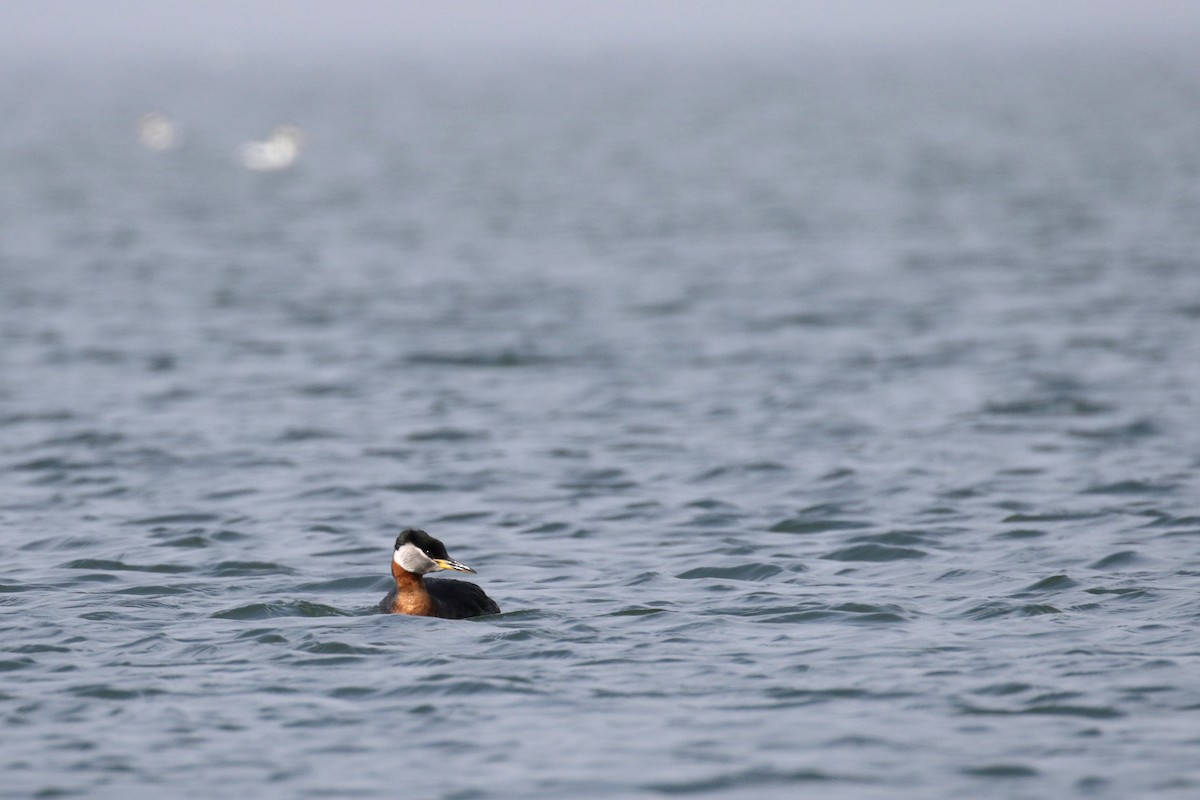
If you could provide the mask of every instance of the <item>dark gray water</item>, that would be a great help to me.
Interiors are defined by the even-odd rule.
[[[22,68],[0,80],[0,791],[4,797],[765,797],[892,798],[1197,797],[1200,777],[1200,64],[1161,56],[1102,52],[1048,56],[1016,53],[718,61],[250,69]],[[506,613],[465,623],[371,614],[387,588],[391,539],[406,525],[440,536]],[[236,146],[287,120],[305,128],[308,145],[293,170],[260,175],[240,168]],[[139,148],[133,121],[158,107],[186,126],[185,145],[165,154]]]

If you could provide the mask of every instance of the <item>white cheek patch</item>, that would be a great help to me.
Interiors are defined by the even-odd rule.
[[[393,561],[408,573],[423,574],[438,568],[435,562],[416,546],[407,542],[394,552]]]

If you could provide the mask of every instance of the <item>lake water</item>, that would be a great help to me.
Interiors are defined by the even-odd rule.
[[[1200,790],[1200,63],[1195,57],[1096,49],[1065,53],[916,53],[450,63],[15,65],[0,82],[0,792],[9,797],[799,798],[1195,798]],[[468,622],[379,615],[394,536],[411,525],[443,539],[505,613]],[[288,121],[305,130],[305,148],[291,170],[252,173],[238,163],[238,146]],[[137,144],[137,117],[156,108],[183,126],[179,148],[155,153]]]

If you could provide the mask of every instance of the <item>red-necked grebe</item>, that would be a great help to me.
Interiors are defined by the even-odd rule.
[[[444,544],[422,530],[408,529],[400,534],[395,543],[392,564],[392,572],[396,585],[379,604],[380,612],[457,619],[500,613],[498,605],[476,584],[454,580],[423,579],[426,573],[441,570],[452,570],[474,573],[474,569],[450,559]]]

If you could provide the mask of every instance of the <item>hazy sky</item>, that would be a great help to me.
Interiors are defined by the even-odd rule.
[[[283,53],[418,52],[459,56],[501,50],[590,52],[618,48],[745,49],[764,47],[886,45],[949,42],[962,44],[1006,42],[1069,46],[1117,41],[1178,45],[1200,41],[1200,0],[426,0],[30,0],[0,0],[0,51],[11,55],[119,56],[146,53],[228,56]]]

